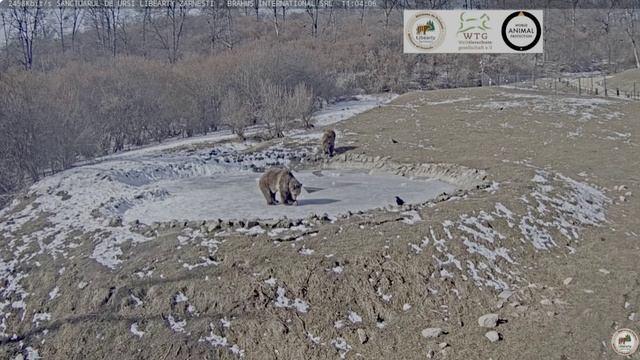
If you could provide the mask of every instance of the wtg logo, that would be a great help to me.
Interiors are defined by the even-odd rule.
[[[487,31],[491,29],[489,25],[490,17],[485,13],[478,17],[470,16],[465,12],[460,13],[460,25],[457,34],[462,36],[465,40],[477,40],[481,38],[486,39],[488,38]]]
[[[486,13],[474,13],[470,14],[466,12],[461,12],[459,18],[459,27],[457,33],[458,51],[476,51],[481,52],[493,50],[493,41],[490,39],[489,32],[492,28],[490,24],[491,17]]]

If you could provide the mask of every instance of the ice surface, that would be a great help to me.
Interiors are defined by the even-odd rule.
[[[241,219],[254,218],[265,219],[286,216],[290,218],[300,218],[313,214],[339,215],[351,211],[362,211],[394,204],[397,195],[409,203],[422,203],[434,198],[441,193],[456,190],[453,185],[439,180],[427,179],[410,179],[395,175],[370,175],[362,171],[348,170],[325,170],[320,172],[316,171],[303,171],[293,173],[303,184],[306,189],[313,189],[313,192],[303,191],[299,198],[299,206],[278,205],[268,206],[257,185],[259,173],[226,174],[222,176],[200,176],[187,179],[163,180],[153,184],[154,189],[159,187],[169,195],[159,199],[134,203],[124,214],[125,221],[139,220],[145,223],[156,221],[169,221],[173,219]]]

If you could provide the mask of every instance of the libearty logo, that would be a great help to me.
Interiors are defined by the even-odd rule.
[[[441,45],[445,36],[445,29],[444,22],[435,14],[428,12],[422,12],[414,15],[407,23],[405,34],[414,47],[427,50],[434,49]]]
[[[613,335],[611,339],[611,345],[613,349],[617,354],[625,356],[634,354],[637,351],[640,344],[639,338],[635,332],[629,329],[618,329]]]

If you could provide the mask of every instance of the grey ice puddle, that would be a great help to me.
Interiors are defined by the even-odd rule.
[[[148,185],[161,189],[167,195],[155,200],[143,201],[135,204],[123,214],[125,221],[139,220],[146,223],[179,219],[267,219],[285,216],[292,218],[302,218],[313,214],[334,216],[346,213],[373,209],[395,204],[395,196],[399,196],[407,203],[413,204],[422,203],[433,199],[443,192],[451,192],[457,189],[454,185],[436,179],[410,178],[394,175],[371,175],[363,171],[351,170],[307,170],[294,173],[306,189],[300,194],[298,206],[288,206],[280,205],[268,206],[257,185],[260,173],[229,173],[219,176],[200,176],[186,179],[162,180]]]

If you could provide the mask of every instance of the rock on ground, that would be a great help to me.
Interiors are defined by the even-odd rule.
[[[497,331],[491,330],[493,331],[488,331],[485,335],[486,338],[493,343],[496,342],[500,340],[500,335]]]
[[[437,327],[433,327],[435,328],[427,328],[422,330],[421,335],[425,338],[436,338],[442,334],[442,329]]]
[[[499,320],[498,314],[492,313],[487,314],[483,315],[478,319],[478,323],[480,327],[491,328],[495,327],[497,326],[498,318]]]

